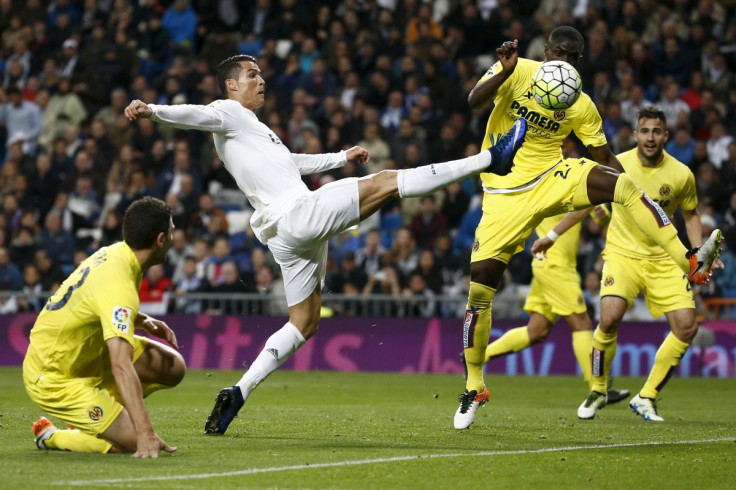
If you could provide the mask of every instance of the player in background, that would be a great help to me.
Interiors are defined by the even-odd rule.
[[[515,158],[513,170],[505,176],[486,174],[481,175],[484,192],[483,214],[477,229],[471,256],[469,297],[463,327],[463,345],[468,376],[464,393],[459,396],[460,404],[454,416],[454,428],[465,429],[473,423],[477,409],[490,398],[483,380],[483,367],[491,326],[491,304],[509,259],[523,248],[523,243],[544,218],[570,211],[587,214],[586,208],[608,202],[620,203],[622,209],[643,232],[661,246],[693,281],[702,283],[708,276],[709,268],[718,252],[712,239],[696,252],[689,252],[679,240],[675,228],[658,205],[644,194],[622,167],[607,145],[601,118],[589,96],[583,92],[571,108],[561,111],[546,110],[536,102],[531,91],[531,79],[541,62],[519,58],[516,40],[504,42],[496,51],[498,60],[479,81],[468,96],[468,103],[474,110],[494,102],[482,148],[487,148],[518,119],[528,120],[527,140]],[[552,30],[545,46],[546,60],[563,60],[575,66],[581,58],[584,46],[583,36],[573,27],[563,26]],[[563,159],[561,149],[562,142],[573,130],[594,158]]]
[[[517,352],[545,341],[558,318],[562,315],[571,329],[573,351],[589,390],[592,390],[591,361],[590,351],[593,340],[593,332],[592,323],[585,303],[577,270],[577,255],[580,238],[581,223],[577,223],[555,242],[555,246],[548,249],[546,254],[539,253],[532,264],[533,277],[530,290],[523,308],[530,316],[527,325],[509,330],[487,346],[485,354],[486,363],[496,358]],[[544,219],[535,230],[540,237],[544,237],[563,219],[564,214]],[[593,219],[602,227],[607,225],[611,215],[605,206],[596,206],[593,212]],[[612,404],[628,398],[631,393],[627,390],[616,390],[608,388],[607,393],[608,404]]]
[[[254,57],[239,55],[222,60],[217,70],[218,86],[226,98],[206,106],[184,105],[148,105],[139,100],[134,101],[123,111],[130,120],[142,117],[181,128],[212,132],[217,153],[255,210],[250,223],[258,239],[268,246],[282,271],[289,310],[289,321],[268,339],[263,349],[237,384],[219,391],[213,409],[205,424],[205,434],[223,434],[255,387],[283,363],[317,331],[321,307],[321,283],[325,277],[328,240],[363,220],[397,197],[414,197],[421,196],[477,173],[491,171],[501,174],[510,172],[513,157],[521,146],[526,132],[526,121],[520,121],[510,126],[494,147],[468,158],[409,169],[384,171],[361,178],[350,178],[328,183],[312,193],[303,182],[300,176],[342,167],[348,160],[367,164],[370,158],[366,149],[356,146],[338,153],[312,155],[291,153],[268,127],[257,119],[254,111],[264,104],[265,84]]]
[[[33,424],[37,448],[93,453],[134,452],[133,457],[156,458],[160,450],[175,451],[154,432],[142,398],[156,391],[178,385],[186,373],[185,361],[179,353],[175,334],[166,324],[139,311],[139,289],[143,275],[151,266],[162,263],[172,242],[173,224],[170,208],[162,201],[147,197],[133,203],[124,214],[122,229],[124,241],[100,249],[80,264],[48,301],[38,317],[30,333],[30,343],[23,365],[23,377],[26,390],[32,400],[47,413],[75,427],[71,430],[59,430],[47,419],[43,417]],[[141,329],[152,335],[166,340],[173,348],[157,341],[134,335],[134,329]]]
[[[605,391],[610,367],[616,353],[618,327],[625,313],[639,293],[643,292],[652,317],[666,316],[671,330],[656,353],[653,367],[643,388],[630,402],[631,409],[648,421],[664,421],[658,414],[655,399],[672,374],[689,347],[698,329],[695,314],[695,305],[690,283],[675,262],[663,249],[640,230],[619,204],[614,203],[612,217],[603,254],[605,260],[601,283],[601,319],[593,337],[592,364],[593,387],[590,394],[578,409],[578,418],[591,420],[606,403]],[[663,111],[654,107],[646,107],[638,110],[635,136],[637,147],[617,156],[626,171],[648,195],[654,196],[670,219],[679,206],[683,213],[688,239],[696,247],[702,243],[702,231],[700,217],[696,209],[698,202],[694,175],[689,168],[664,151],[668,135],[666,117]],[[553,243],[547,239],[534,244],[534,253],[543,251]],[[722,262],[716,258],[712,268],[722,268]],[[714,241],[721,241],[720,232],[716,229],[711,236],[717,235]],[[565,233],[564,224],[554,232]]]

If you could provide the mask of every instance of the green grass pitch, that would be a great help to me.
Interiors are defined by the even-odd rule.
[[[179,450],[173,455],[162,453],[158,460],[136,460],[127,455],[95,455],[36,450],[30,426],[41,413],[25,395],[19,368],[0,368],[0,487],[5,488],[255,488],[532,488],[578,488],[593,485],[598,488],[732,488],[736,475],[736,379],[673,379],[663,392],[658,406],[665,423],[648,423],[631,413],[626,403],[608,406],[592,421],[577,420],[576,409],[587,393],[581,380],[571,377],[487,377],[492,402],[480,409],[474,425],[464,432],[452,429],[452,418],[463,383],[457,375],[427,375],[278,371],[259,387],[224,436],[205,436],[201,432],[217,391],[239,379],[240,372],[191,371],[179,387],[152,395],[146,403],[157,433]],[[638,391],[643,379],[620,378],[615,387]]]

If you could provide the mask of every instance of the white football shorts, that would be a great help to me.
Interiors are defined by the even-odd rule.
[[[316,287],[320,286],[325,276],[329,239],[359,223],[360,217],[358,178],[347,178],[329,183],[312,192],[305,193],[297,198],[292,207],[282,215],[277,224],[276,235],[268,240],[268,246],[280,267],[282,272],[288,306],[299,304],[311,295]]]

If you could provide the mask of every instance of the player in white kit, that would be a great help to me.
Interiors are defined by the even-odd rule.
[[[456,181],[481,172],[491,172],[504,175],[510,172],[514,155],[522,145],[526,131],[526,122],[522,117],[492,148],[472,157],[405,170],[387,170],[361,178],[346,178],[310,191],[300,176],[342,167],[348,160],[365,164],[370,160],[369,152],[358,146],[336,153],[312,155],[292,153],[267,126],[258,120],[254,111],[264,104],[265,84],[255,59],[247,55],[236,55],[222,61],[216,70],[219,89],[227,98],[207,105],[164,105],[146,104],[139,100],[133,100],[123,113],[131,120],[140,117],[186,129],[195,129],[212,132],[217,153],[255,210],[250,223],[259,240],[268,246],[282,271],[289,311],[289,321],[268,339],[263,349],[237,384],[218,392],[215,406],[205,424],[206,434],[223,434],[253,389],[284,362],[317,331],[321,305],[321,284],[325,275],[328,240],[360,222],[397,197],[413,197],[425,195]]]

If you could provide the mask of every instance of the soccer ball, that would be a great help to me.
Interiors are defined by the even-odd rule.
[[[532,88],[535,100],[544,108],[557,111],[570,108],[578,99],[581,93],[582,85],[579,73],[567,62],[557,60],[543,63],[534,74],[532,80]]]

